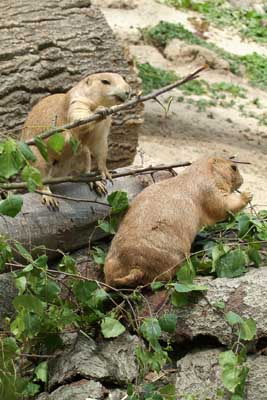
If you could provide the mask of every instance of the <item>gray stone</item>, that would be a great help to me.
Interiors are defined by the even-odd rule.
[[[137,336],[133,336],[126,333],[113,340],[106,340],[96,343],[93,339],[80,336],[76,339],[72,346],[67,348],[62,354],[50,363],[49,374],[49,390],[70,381],[77,379],[77,376],[85,378],[126,385],[128,383],[133,381],[138,376],[138,368],[135,357],[135,347],[141,343]]]
[[[178,361],[177,366],[178,371],[176,375],[176,381],[177,399],[184,400],[185,396],[190,394],[196,396],[197,400],[217,399],[217,390],[224,388],[221,379],[221,371],[218,361],[221,350],[219,349],[212,349],[210,350],[195,351],[188,354],[180,360]],[[267,358],[264,356],[259,356],[255,357],[249,357],[247,363],[249,371],[246,387],[246,392],[244,400],[266,400],[267,396],[267,385],[266,381],[267,371]],[[225,389],[225,393],[223,400],[229,400],[229,395]]]
[[[94,400],[103,399],[105,392],[105,388],[98,382],[91,380],[88,381],[84,379],[79,381],[66,385],[60,387],[51,393],[43,393],[38,396],[37,400],[85,400],[87,399]]]
[[[14,311],[13,307],[12,302],[14,298],[17,294],[17,289],[15,288],[14,279],[10,273],[2,273],[4,274],[0,274],[0,330],[4,329],[4,325],[5,323],[4,318],[9,317],[11,317]]]

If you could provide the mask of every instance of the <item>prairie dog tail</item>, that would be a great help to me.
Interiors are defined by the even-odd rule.
[[[110,259],[106,261],[104,269],[105,273],[105,278],[106,284],[112,287],[135,287],[143,283],[144,273],[138,266],[133,267],[129,270],[120,265],[118,260]],[[128,272],[127,276],[124,272]]]

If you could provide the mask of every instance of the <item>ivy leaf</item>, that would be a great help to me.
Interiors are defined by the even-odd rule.
[[[0,214],[12,217],[15,217],[21,210],[23,203],[22,197],[17,195],[8,195],[8,196],[5,200],[1,200],[0,203]]]
[[[52,302],[56,299],[57,299],[61,291],[61,289],[59,285],[55,282],[49,279],[48,279],[42,287],[38,291],[38,295],[42,297],[46,302]]]
[[[125,328],[119,321],[113,318],[109,317],[106,317],[102,320],[101,325],[101,331],[104,337],[107,338],[112,338],[117,337],[123,333],[124,333],[126,329]]]
[[[19,290],[19,294],[23,294],[25,291],[27,284],[27,280],[25,276],[22,276],[15,279],[15,285],[18,290]]]
[[[238,222],[238,225],[239,237],[245,237],[249,230],[251,225],[251,221],[248,215],[246,214],[242,214],[237,218]]]
[[[43,361],[45,362],[42,362],[35,368],[34,373],[36,377],[35,381],[36,380],[39,380],[45,383],[47,383],[48,379],[48,365],[47,361]]]
[[[159,318],[159,323],[162,330],[169,333],[174,333],[176,329],[177,319],[177,315],[172,313],[168,313],[170,314],[166,314]]]
[[[245,340],[251,340],[255,337],[257,328],[256,327],[256,322],[251,318],[249,318],[242,322],[241,326],[240,327],[240,339]]]
[[[253,262],[256,267],[259,267],[261,262],[261,255],[258,249],[255,245],[250,244],[247,252],[249,259]]]
[[[19,141],[17,144],[19,149],[25,158],[29,161],[36,161],[36,158],[34,154],[31,149],[25,142]]]
[[[46,143],[39,137],[37,135],[34,139],[34,142],[40,153],[46,162],[47,160],[48,162],[48,152]]]
[[[218,301],[214,303],[213,302],[213,306],[220,310],[224,310],[225,308],[225,303],[222,301]]]
[[[196,275],[196,273],[193,265],[191,261],[192,260],[187,260],[179,269],[176,275],[179,282],[183,283],[190,284],[192,283]]]
[[[105,251],[102,248],[98,247],[94,246],[96,247],[93,247],[92,256],[96,264],[100,265],[104,265],[105,263],[106,255],[107,255]]]
[[[127,192],[121,191],[114,191],[116,192],[112,192],[107,198],[109,204],[111,205],[112,209],[112,213],[116,214],[120,213],[124,211],[128,208],[129,204]]]
[[[240,249],[237,249],[230,251],[226,254],[217,260],[216,267],[216,272],[218,277],[223,278],[225,277],[230,278],[237,277],[243,275],[246,271],[246,259],[244,251]]]
[[[39,315],[43,314],[44,309],[44,305],[40,299],[36,296],[27,294],[23,294],[18,296],[13,300],[13,304],[16,310],[19,310],[23,308],[30,312],[33,312]]]
[[[167,384],[159,389],[159,393],[163,396],[164,400],[176,400],[176,389],[175,385],[171,384]]]
[[[64,255],[59,265],[59,270],[62,271],[69,273],[77,274],[76,264],[75,259],[68,255]]]
[[[89,298],[92,294],[98,287],[97,283],[94,281],[78,281],[80,282],[75,282],[73,286],[73,292],[77,299],[77,300],[86,305]]]
[[[29,165],[26,165],[23,170],[22,172],[22,176],[23,180],[27,182],[27,186],[29,191],[32,192],[38,187],[42,186],[42,179],[41,174],[39,170]]]
[[[19,253],[23,258],[29,262],[33,262],[33,259],[31,255],[26,249],[26,248],[19,243],[20,242],[15,242],[15,244],[14,244]]]
[[[101,229],[105,232],[110,234],[114,234],[117,232],[114,229],[114,228],[110,222],[109,221],[101,220],[103,221],[99,221],[98,225],[100,229]]]
[[[182,307],[186,305],[190,304],[190,300],[187,294],[183,293],[173,292],[171,296],[171,299],[173,306],[177,308]]]
[[[244,322],[243,318],[239,315],[231,311],[227,313],[226,312],[225,318],[228,323],[232,326],[236,325],[237,324],[242,324]]]
[[[179,293],[186,293],[194,291],[207,291],[208,289],[208,287],[203,285],[191,284],[181,284],[178,283],[174,284],[175,291]]]
[[[63,136],[59,133],[55,133],[49,138],[47,143],[48,147],[54,151],[55,152],[59,154],[61,153],[64,147],[65,143],[65,141],[64,136]]]
[[[4,142],[3,148],[3,152],[0,155],[0,176],[6,179],[8,179],[12,176],[18,173],[21,167],[23,166],[24,162],[20,154],[17,149],[16,142],[12,139],[8,139],[8,140]]]
[[[151,283],[150,286],[152,290],[152,291],[156,291],[162,289],[160,288],[164,287],[164,283],[159,281],[155,281]]]
[[[210,272],[215,272],[216,270],[216,264],[219,259],[229,251],[229,247],[222,244],[218,244],[214,246],[213,245],[212,252],[212,271]]]
[[[153,343],[156,341],[154,340],[158,340],[161,334],[161,328],[159,322],[157,318],[146,318],[142,324],[140,328],[141,333],[148,342]]]

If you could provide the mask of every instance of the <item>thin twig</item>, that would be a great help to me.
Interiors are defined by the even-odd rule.
[[[182,162],[184,163],[179,163],[167,165],[151,166],[144,168],[131,169],[131,170],[128,169],[122,172],[112,172],[112,180],[120,177],[131,176],[148,172],[167,170],[174,168],[185,167],[191,165],[191,162]],[[102,180],[102,177],[96,173],[90,173],[80,176],[68,176],[64,177],[48,178],[43,180],[43,184],[46,185],[71,182],[73,183],[82,182],[86,183],[91,182]],[[12,183],[0,183],[0,188],[7,190],[14,190],[23,189],[27,188],[27,182],[14,182]]]
[[[110,204],[98,201],[99,200],[91,200],[79,198],[75,198],[67,196],[60,195],[52,193],[43,192],[38,190],[35,190],[35,193],[42,195],[44,195],[61,199],[77,202],[83,202],[96,204],[103,205],[108,207],[112,207]]]
[[[101,120],[112,114],[120,112],[120,111],[130,109],[134,107],[138,104],[152,99],[156,100],[156,98],[162,94],[182,85],[187,82],[198,78],[198,74],[204,70],[208,68],[205,64],[204,66],[200,67],[190,74],[181,80],[175,82],[171,84],[165,86],[158,90],[154,91],[148,95],[142,96],[138,96],[133,99],[122,104],[118,105],[108,108],[106,108],[104,112],[102,111],[97,112],[84,119],[77,120],[71,123],[58,127],[50,129],[37,136],[40,138],[44,139],[49,137],[56,133],[58,133],[75,128],[79,126],[84,125],[90,122],[95,121]],[[35,145],[35,140],[36,137],[26,141],[27,145]]]

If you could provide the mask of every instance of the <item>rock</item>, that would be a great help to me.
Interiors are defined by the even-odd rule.
[[[153,293],[149,299],[153,315],[161,307],[161,314],[171,311],[175,313],[178,317],[178,322],[174,339],[180,342],[197,338],[199,335],[216,338],[220,343],[230,345],[232,342],[232,335],[231,330],[224,318],[212,305],[219,301],[224,301],[225,305],[225,312],[231,311],[235,312],[245,318],[251,317],[255,320],[257,327],[257,340],[267,336],[267,268],[263,267],[258,269],[252,269],[243,276],[231,279],[227,278],[222,278],[212,279],[207,277],[196,279],[200,283],[208,286],[208,290],[204,298],[200,296],[198,301],[194,304],[180,308],[173,308],[170,304],[166,304],[162,309],[161,305],[166,301],[166,292]],[[146,316],[146,309],[144,313]]]
[[[36,400],[84,400],[88,399],[94,400],[103,399],[106,392],[106,390],[100,383],[93,380],[89,380],[82,379],[82,380],[66,385],[60,387],[51,393],[43,393],[38,396]]]
[[[126,333],[113,340],[106,340],[96,343],[93,339],[80,336],[74,341],[72,346],[67,348],[56,360],[51,361],[49,371],[49,390],[50,390],[69,381],[77,379],[77,376],[82,378],[91,379],[121,384],[126,384],[133,381],[138,375],[138,368],[135,357],[135,349],[141,342],[138,337]]]
[[[234,7],[238,8],[242,8],[246,9],[258,7],[263,7],[263,3],[265,3],[261,0],[256,1],[254,0],[229,0],[229,3]]]
[[[14,279],[10,273],[2,273],[4,274],[0,274],[0,330],[4,330],[4,319],[7,317],[11,317],[14,311],[13,307],[12,302],[14,298],[17,294],[17,289],[15,288]]]
[[[168,60],[175,62],[178,65],[184,64],[191,63],[198,65],[203,64],[207,64],[211,69],[215,69],[221,71],[229,71],[230,67],[228,62],[222,58],[218,57],[216,53],[210,50],[198,45],[186,45],[178,39],[172,39],[169,43],[165,48],[164,53]]]
[[[127,9],[127,10],[131,9],[135,9],[137,6],[137,1],[135,0],[130,0],[132,1],[126,0],[92,0],[92,4],[98,7],[103,8],[123,9]]]
[[[153,67],[157,68],[166,69],[170,69],[171,65],[154,46],[146,45],[130,45],[129,49],[131,56],[135,58],[138,63],[150,63]]]
[[[188,354],[177,362],[177,367],[178,371],[176,375],[176,388],[179,400],[184,399],[186,394],[195,396],[199,400],[214,399],[218,398],[216,394],[218,389],[222,389],[221,373],[218,361],[221,349],[208,349],[210,350],[195,351]],[[247,382],[245,400],[266,400],[267,386],[266,382],[267,366],[267,358],[264,356],[259,356],[255,358],[249,356],[247,363],[249,370],[248,378]],[[223,400],[229,399],[229,395],[225,393]]]

